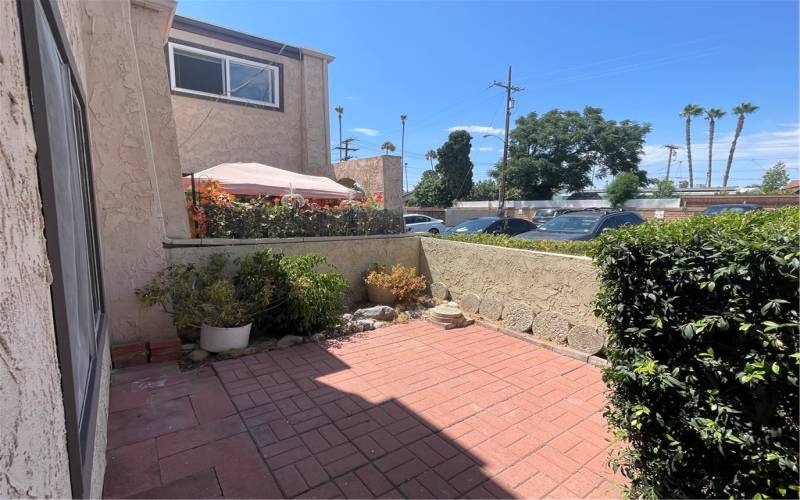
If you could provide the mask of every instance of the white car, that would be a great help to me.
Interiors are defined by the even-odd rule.
[[[404,219],[406,232],[418,233],[427,232],[434,234],[443,233],[445,229],[444,221],[424,215],[418,214],[405,214]]]

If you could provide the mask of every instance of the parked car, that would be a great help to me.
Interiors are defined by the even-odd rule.
[[[616,209],[592,209],[588,210],[572,211],[559,216],[531,231],[517,235],[516,238],[535,240],[590,240],[596,238],[604,231],[622,226],[643,224],[644,219],[635,212],[629,212]]]
[[[743,203],[739,204],[724,204],[712,205],[706,208],[702,213],[702,215],[711,216],[731,212],[742,213],[761,209],[760,205],[752,204]]]
[[[537,227],[543,224],[548,222],[556,217],[575,210],[576,209],[558,208],[542,208],[540,209],[536,209],[532,218],[532,223]]]
[[[532,222],[521,218],[491,216],[493,217],[483,217],[466,221],[447,229],[444,234],[446,235],[463,234],[478,234],[482,233],[491,234],[504,234],[512,236],[531,230],[535,227]]]
[[[442,220],[419,214],[406,214],[404,217],[405,228],[406,232],[417,233],[421,233],[428,232],[434,234],[444,232],[445,228],[444,222]]]

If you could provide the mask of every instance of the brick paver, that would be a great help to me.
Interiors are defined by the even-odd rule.
[[[108,464],[104,494],[108,497],[189,498],[289,498],[443,498],[618,497],[621,480],[605,465],[610,447],[602,414],[604,389],[598,368],[478,326],[446,331],[419,321],[322,344],[311,344],[215,363],[213,367],[180,373],[173,364],[120,370],[113,374],[109,417]]]

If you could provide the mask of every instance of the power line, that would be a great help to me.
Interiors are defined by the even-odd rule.
[[[503,213],[505,201],[505,182],[506,170],[508,159],[508,146],[509,138],[510,118],[513,107],[513,103],[512,94],[523,91],[523,88],[512,85],[512,66],[509,64],[507,82],[505,84],[495,80],[492,84],[492,86],[500,87],[506,89],[506,111],[504,135],[504,145],[502,163],[498,193],[498,210],[501,215]]]

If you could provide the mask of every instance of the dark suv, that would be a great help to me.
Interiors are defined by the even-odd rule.
[[[517,235],[516,238],[536,240],[590,240],[595,238],[604,231],[622,226],[643,224],[644,220],[637,213],[613,209],[588,209],[590,210],[571,211],[555,218],[531,231]]]
[[[552,220],[556,217],[575,210],[576,209],[558,208],[541,208],[536,210],[532,218],[532,223],[537,227]]]

